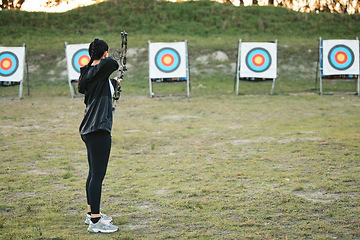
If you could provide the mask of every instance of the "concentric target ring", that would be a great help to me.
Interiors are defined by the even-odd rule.
[[[74,69],[79,73],[80,73],[80,68],[88,64],[90,60],[90,57],[88,53],[88,50],[84,48],[85,49],[80,49],[73,54],[72,60],[71,62]]]
[[[7,51],[5,52],[0,53],[0,76],[8,77],[9,76],[13,75],[17,70],[19,66],[19,62],[18,58],[14,53]]]
[[[270,65],[271,67],[272,60],[271,56],[267,50],[263,48],[252,48],[247,54],[245,60],[247,66],[251,71],[258,72],[263,72],[269,69]]]
[[[180,65],[181,60],[180,55],[177,50],[167,47],[161,49],[157,52],[154,61],[155,59],[155,64],[157,68],[161,71],[165,73],[169,73],[174,71],[177,70]]]
[[[328,59],[329,63],[334,69],[339,70],[345,70],[349,68],[353,65],[354,61],[354,54],[352,50],[348,46],[344,45],[337,45],[333,47],[329,51],[328,55]]]

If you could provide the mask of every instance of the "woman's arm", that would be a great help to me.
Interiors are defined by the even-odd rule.
[[[119,66],[118,62],[114,59],[110,57],[108,57],[103,59],[102,59],[99,64],[99,73],[101,74],[105,74],[109,76],[115,71],[119,68]]]

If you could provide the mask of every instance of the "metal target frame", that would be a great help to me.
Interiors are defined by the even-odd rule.
[[[316,76],[315,87],[317,88],[318,84],[317,82],[319,78],[320,87],[319,92],[320,95],[327,94],[332,94],[341,93],[358,95],[360,94],[360,46],[359,48],[358,57],[356,60],[356,56],[351,49],[344,44],[335,45],[346,53],[350,54],[350,68],[354,63],[359,65],[359,66],[354,65],[355,69],[355,72],[349,73],[346,72],[347,69],[339,67],[341,64],[337,65],[331,62],[331,57],[335,57],[334,56],[331,51],[335,48],[334,47],[330,50],[331,56],[327,55],[327,60],[331,66],[335,69],[335,73],[324,74],[324,42],[329,40],[323,40],[320,36],[319,41],[319,57],[316,72]],[[356,85],[356,92],[323,92],[323,81],[353,81]],[[357,41],[356,45],[359,46],[359,41],[358,36],[356,39],[350,41]],[[357,78],[351,78],[350,75],[357,75]],[[343,69],[345,72],[344,74],[340,74]],[[341,40],[334,40],[337,41],[349,41],[347,40]],[[334,75],[334,78],[326,78]],[[335,74],[337,70],[339,73]],[[347,58],[344,60],[348,60]],[[347,61],[344,62],[347,63]]]
[[[78,94],[77,93],[76,88],[76,84],[80,75],[80,71],[79,71],[74,67],[78,67],[74,65],[74,58],[76,57],[77,53],[83,51],[85,48],[86,52],[88,48],[90,44],[91,43],[73,44],[69,44],[65,41],[65,52],[67,64],[68,82],[69,87],[70,89],[70,93],[72,98],[78,97],[82,97],[82,95]],[[75,48],[69,50],[68,47],[73,48]]]
[[[276,70],[277,72],[277,45],[278,41],[276,40],[271,44],[275,44],[275,62],[271,58],[271,54],[265,48],[261,47],[256,47],[250,50],[255,53],[249,51],[245,59],[246,68],[250,69],[254,67],[259,67],[258,71],[251,70],[258,73],[256,73],[252,77],[246,76],[248,77],[241,76],[242,62],[242,53],[241,49],[243,41],[240,39],[238,43],[237,61],[234,85],[234,90],[236,90],[236,95],[239,95],[239,90],[240,82],[255,83],[267,82],[271,81],[272,85],[270,94],[273,95],[274,91],[276,76],[268,78],[269,77],[263,77],[259,78],[257,75],[260,73],[265,72],[275,63],[275,75],[277,75]],[[268,61],[266,66],[260,66],[262,67],[257,66],[253,63],[248,63],[247,58],[250,57],[254,57],[257,53],[262,59],[264,63]],[[268,57],[262,55],[261,53],[264,53],[268,55]]]
[[[12,47],[8,47],[2,46],[1,47],[5,48],[9,48],[9,50],[8,51],[0,52],[1,54],[6,53],[4,54],[12,55],[13,59],[15,59],[16,63],[16,65],[15,69],[13,69],[14,72],[10,74],[1,74],[0,77],[0,81],[3,82],[18,82],[19,84],[19,92],[18,99],[22,99],[23,87],[23,83],[25,76],[25,70],[26,72],[26,76],[28,84],[28,97],[30,94],[30,88],[29,75],[27,58],[26,49],[26,44],[24,43],[22,47],[14,47],[20,49],[20,48],[24,48],[23,49],[23,58],[21,63],[20,60],[18,56],[12,52],[11,51]],[[20,80],[16,79],[12,79],[13,74],[18,75],[20,74],[21,78]],[[19,67],[23,68],[22,69],[22,71],[23,72],[17,73]],[[16,76],[17,79],[20,76]],[[21,51],[22,51],[22,50],[18,50]]]
[[[148,41],[149,56],[149,82],[150,96],[151,98],[155,96],[153,90],[153,83],[187,83],[187,97],[190,97],[190,76],[189,72],[188,49],[188,44],[186,39],[184,42],[159,42],[153,43],[150,41]],[[184,52],[179,52],[175,47],[171,47],[172,44],[184,44]],[[164,81],[169,78],[171,79],[173,78],[177,79],[186,78],[185,80],[173,81]],[[158,45],[158,47],[154,47],[155,51],[151,51],[151,45]],[[180,71],[183,74],[179,74]],[[183,54],[184,58],[181,57]],[[163,47],[160,46],[163,45]],[[156,54],[153,53],[156,52]]]

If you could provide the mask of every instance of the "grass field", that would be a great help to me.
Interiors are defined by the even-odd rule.
[[[0,44],[4,46],[18,46],[26,43],[29,66],[30,96],[25,82],[23,100],[10,100],[18,95],[18,87],[0,87],[0,239],[37,239],[41,240],[84,239],[349,239],[360,239],[360,167],[359,163],[360,117],[360,97],[346,94],[319,96],[315,79],[318,56],[318,38],[329,39],[338,38],[355,39],[360,30],[360,15],[322,14],[306,14],[273,7],[241,7],[205,1],[176,4],[152,0],[110,0],[100,4],[59,14],[1,11]],[[87,170],[86,150],[77,130],[85,110],[82,98],[71,99],[67,82],[64,42],[72,43],[89,42],[95,37],[105,38],[112,50],[120,46],[119,33],[122,29],[129,32],[128,70],[123,85],[123,93],[114,116],[112,136],[113,143],[109,166],[103,189],[102,212],[113,217],[120,230],[113,234],[89,234],[84,221],[86,208],[85,185]],[[167,97],[149,98],[147,41],[181,41],[188,40],[191,81],[191,98],[177,97],[186,93],[185,84],[154,84],[155,94]],[[257,84],[241,83],[239,97],[233,91],[238,39],[245,41],[273,41],[278,38],[278,69],[274,96],[269,96],[271,83]],[[355,91],[355,84],[347,82],[325,82],[324,91]],[[217,61],[210,57],[219,50],[226,55],[229,60]]]
[[[124,94],[116,111],[112,135],[113,143],[108,172],[104,184],[101,211],[114,217],[114,223],[121,228],[116,234],[89,234],[83,221],[86,209],[85,184],[87,169],[86,151],[78,133],[78,128],[84,108],[81,98],[39,96],[27,97],[24,101],[1,99],[1,136],[0,239],[232,239],[360,239],[359,153],[360,97],[347,95],[324,96],[308,93],[302,93],[284,96],[252,95],[236,96],[232,94],[194,96],[190,98],[175,97],[153,98]]]

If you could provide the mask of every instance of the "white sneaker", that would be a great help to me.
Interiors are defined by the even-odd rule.
[[[103,218],[104,221],[111,222],[113,220],[112,217],[108,216],[104,214],[100,213],[100,217]],[[91,221],[91,215],[87,214],[86,217],[85,224],[88,224],[89,225]]]
[[[111,224],[110,222],[106,221],[101,217],[99,221],[96,223],[95,224],[90,221],[90,222],[89,226],[87,230],[90,232],[93,232],[98,233],[96,232],[107,233],[116,232],[118,229],[118,227]]]

